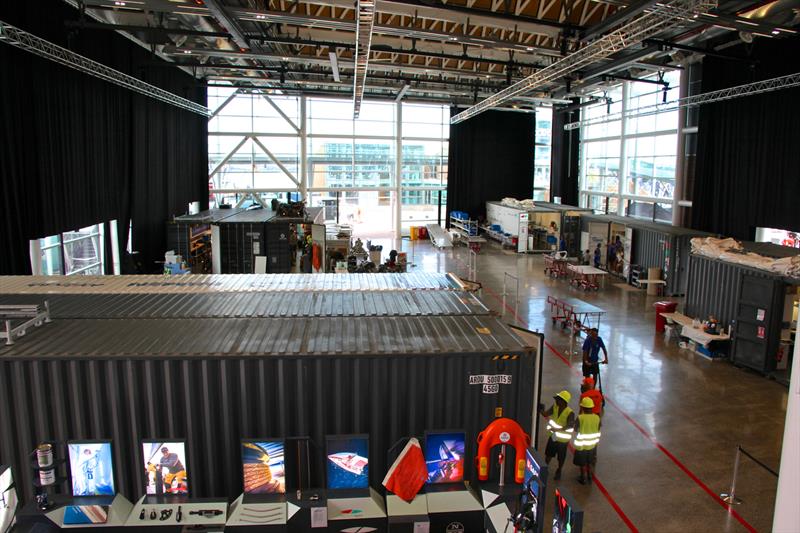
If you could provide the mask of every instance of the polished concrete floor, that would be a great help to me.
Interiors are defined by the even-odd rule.
[[[730,509],[717,496],[730,487],[735,452],[738,445],[776,471],[779,465],[788,388],[723,361],[711,361],[679,348],[676,342],[654,332],[654,302],[661,298],[618,287],[612,279],[598,292],[586,293],[544,276],[542,256],[519,255],[489,244],[477,256],[477,279],[483,284],[482,299],[507,320],[544,333],[547,347],[543,359],[543,401],[549,403],[552,395],[565,387],[577,395],[580,381],[580,357],[568,358],[569,335],[551,323],[546,296],[576,297],[606,310],[599,330],[609,350],[609,364],[602,368],[602,383],[607,398],[597,470],[597,483],[586,487],[577,482],[578,471],[569,455],[561,482],[551,482],[546,506],[551,514],[553,485],[567,487],[585,509],[585,532],[648,531],[771,531],[777,479],[746,457],[742,460],[735,492],[744,502]],[[408,251],[413,270],[453,272],[466,277],[468,252],[463,246],[441,252],[426,242],[404,240],[400,246]],[[514,316],[515,303],[512,293],[504,310],[501,296],[504,272],[521,278],[518,316]],[[539,444],[542,450],[546,440],[541,436]]]

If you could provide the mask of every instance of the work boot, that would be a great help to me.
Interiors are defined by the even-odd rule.
[[[555,473],[554,478],[554,480],[560,480],[561,478],[561,468],[558,468]]]
[[[581,485],[585,485],[586,484],[586,480],[582,474],[577,480]]]

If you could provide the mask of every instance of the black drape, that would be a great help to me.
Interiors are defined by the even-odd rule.
[[[753,240],[756,226],[800,230],[800,211],[797,206],[800,193],[800,87],[704,105],[700,109],[698,129],[697,163],[693,197],[692,224],[694,228],[722,234],[745,240]],[[702,91],[706,92],[771,78],[800,71],[800,39],[784,40],[758,39],[752,46],[738,46],[738,54],[751,54],[758,62],[752,70],[719,58],[707,57],[703,60]]]
[[[121,246],[126,245],[128,220],[133,219],[134,243],[146,268],[164,254],[165,242],[164,222],[173,214],[185,212],[187,203],[197,201],[207,207],[207,118],[155,100],[1,43],[0,60],[4,73],[0,89],[0,219],[0,274],[30,274],[28,241],[114,219],[119,221]],[[206,104],[205,88],[198,86],[192,77],[176,68],[153,65],[161,60],[139,46],[113,32],[86,30],[69,34],[63,22],[78,19],[78,12],[58,0],[39,2],[0,2],[0,19],[113,68],[201,104]]]
[[[454,210],[465,211],[473,218],[485,216],[485,201],[490,200],[500,200],[506,196],[521,199],[530,198],[533,190],[534,160],[535,118],[534,114],[494,111],[488,111],[460,123],[450,126],[448,161],[447,214]],[[462,109],[451,108],[451,117]]]
[[[574,129],[566,132],[563,125],[580,120],[580,111],[576,109],[571,111],[559,111],[555,106],[553,110],[552,133],[551,166],[551,202],[554,197],[560,197],[563,204],[573,205],[577,206],[579,199],[579,149],[580,129]]]

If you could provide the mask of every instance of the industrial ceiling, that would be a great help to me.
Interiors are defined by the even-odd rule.
[[[268,88],[290,94],[340,95],[354,98],[356,116],[363,97],[441,102],[471,106],[525,80],[535,80],[535,74],[589,47],[599,47],[599,41],[632,22],[670,8],[671,2],[612,0],[108,0],[64,0],[82,10],[81,21],[70,23],[78,31],[120,31],[188,71],[205,84]],[[635,79],[668,69],[679,68],[707,53],[727,56],[729,43],[762,39],[798,39],[800,0],[757,2],[750,0],[722,0],[678,19],[629,46],[607,51],[545,80],[498,102],[497,107],[525,108],[586,94],[618,79]]]

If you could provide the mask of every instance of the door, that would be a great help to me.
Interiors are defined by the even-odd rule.
[[[580,245],[580,217],[576,216],[564,215],[562,219],[561,236],[565,240],[567,252],[570,257],[580,257],[583,250]]]
[[[750,368],[766,374],[774,370],[780,334],[780,323],[783,312],[783,284],[778,279],[742,274],[740,284],[735,327],[733,333],[731,359],[734,364]]]

